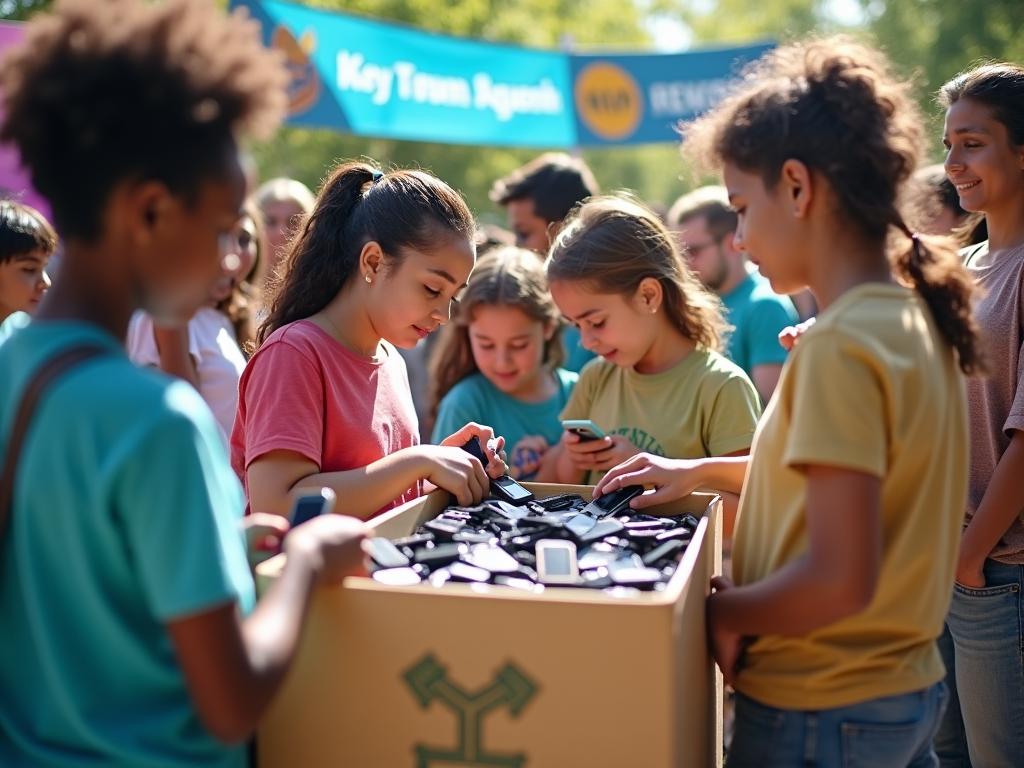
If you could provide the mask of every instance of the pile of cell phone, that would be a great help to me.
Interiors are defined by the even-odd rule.
[[[639,591],[664,590],[699,523],[694,516],[655,517],[630,510],[628,501],[644,491],[637,485],[608,494],[589,504],[578,494],[562,494],[517,506],[502,500],[489,500],[476,507],[450,507],[407,537],[391,540],[376,537],[367,543],[373,579],[391,585],[429,584],[439,588],[451,583],[490,584],[537,592],[552,586],[603,589],[620,596]]]

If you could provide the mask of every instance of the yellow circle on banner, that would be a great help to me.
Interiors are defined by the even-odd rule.
[[[574,89],[577,112],[588,129],[600,138],[611,141],[629,138],[636,130],[643,116],[643,98],[638,84],[628,71],[610,62],[595,62],[584,67],[577,76]]]

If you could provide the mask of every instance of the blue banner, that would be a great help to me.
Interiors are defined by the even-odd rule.
[[[675,128],[681,120],[688,120],[707,110],[723,97],[742,66],[757,59],[774,45],[763,43],[752,46],[674,54],[600,55],[575,55],[571,57],[578,143],[583,146],[670,142],[680,140]]]
[[[372,137],[471,145],[561,148],[678,141],[672,125],[710,107],[721,96],[739,64],[756,58],[771,45],[670,55],[580,56],[472,41],[275,0],[232,0],[231,7],[245,7],[262,25],[265,44],[284,52],[291,75],[288,124],[322,127]]]
[[[457,39],[272,0],[237,0],[231,6],[246,6],[263,24],[266,44],[285,51],[293,76],[289,123],[333,127],[366,136],[457,144],[538,147],[562,147],[574,145],[576,133],[571,98],[570,67],[565,55]]]

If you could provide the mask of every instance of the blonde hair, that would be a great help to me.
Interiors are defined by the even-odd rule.
[[[728,326],[725,321],[721,299],[703,286],[681,256],[675,239],[658,216],[634,197],[623,193],[591,199],[573,212],[552,246],[547,263],[547,275],[550,282],[564,281],[585,282],[596,292],[633,296],[644,279],[653,277],[662,285],[665,314],[678,331],[704,349],[720,351]]]
[[[553,336],[545,343],[543,365],[552,371],[564,362],[564,352],[561,342],[563,322],[549,291],[542,261],[538,255],[522,248],[506,246],[492,249],[479,259],[466,289],[453,309],[452,320],[442,331],[431,359],[432,389],[430,401],[431,415],[435,416],[441,400],[458,382],[479,370],[473,355],[469,335],[469,328],[478,307],[497,305],[516,308],[535,321],[554,326]]]

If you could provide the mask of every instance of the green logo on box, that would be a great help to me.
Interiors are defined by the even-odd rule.
[[[537,686],[510,662],[494,677],[494,682],[473,694],[468,693],[447,678],[447,670],[429,654],[404,674],[404,679],[424,710],[436,699],[449,708],[458,718],[459,746],[453,750],[445,750],[416,745],[417,768],[441,768],[440,764],[465,766],[523,768],[527,759],[526,754],[508,755],[495,755],[484,752],[481,744],[483,719],[487,713],[502,705],[507,705],[513,717],[518,716],[537,690]]]

